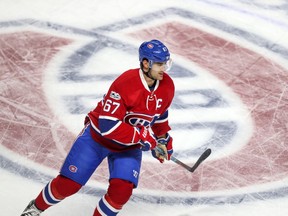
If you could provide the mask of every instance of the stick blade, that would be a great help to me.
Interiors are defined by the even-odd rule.
[[[210,148],[209,148],[205,150],[196,162],[189,170],[190,172],[194,172],[203,161],[207,159],[210,155],[212,151]]]
[[[203,161],[204,160],[209,157],[212,151],[209,147],[208,150],[207,148],[203,154],[202,153],[203,157]]]

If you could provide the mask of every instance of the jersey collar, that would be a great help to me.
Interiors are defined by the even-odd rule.
[[[140,79],[143,85],[147,91],[152,92],[149,88],[149,87],[144,77],[143,71],[140,69],[139,68],[139,73]],[[156,90],[158,87],[160,83],[160,81],[158,80],[156,80],[156,83],[154,88],[153,91],[157,91]]]

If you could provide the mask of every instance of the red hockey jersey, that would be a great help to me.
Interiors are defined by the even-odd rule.
[[[168,123],[168,109],[174,96],[175,87],[173,81],[168,74],[164,73],[164,77],[161,81],[157,80],[154,89],[150,90],[144,78],[143,72],[139,68],[129,70],[120,75],[112,84],[107,93],[94,110],[88,113],[88,116],[92,125],[91,130],[92,137],[98,142],[113,151],[121,151],[139,147],[139,132],[137,128],[141,126],[151,127],[155,135],[158,136],[165,134],[171,129]]]

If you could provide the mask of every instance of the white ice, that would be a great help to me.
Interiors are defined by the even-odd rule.
[[[229,25],[259,36],[272,42],[271,47],[278,45],[288,49],[288,0],[252,0],[232,0],[228,1],[220,0],[127,0],[123,1],[117,0],[50,0],[46,1],[28,0],[0,0],[0,23],[9,22],[16,20],[30,19],[83,29],[89,30],[171,7],[190,11],[213,19],[222,21]],[[227,120],[238,121],[239,132],[233,138],[231,144],[211,155],[207,162],[194,177],[205,180],[205,168],[213,171],[213,161],[228,157],[244,147],[255,132],[261,136],[261,131],[254,131],[253,120],[250,115],[253,111],[252,107],[247,108],[242,104],[241,99],[222,82],[195,64],[188,61],[175,54],[175,63],[188,66],[199,73],[197,77],[189,79],[175,78],[176,90],[180,91],[189,89],[193,81],[193,91],[213,85],[229,102],[229,108],[209,110],[193,110],[194,114],[189,116],[191,110],[171,109],[171,123],[199,122]],[[288,194],[283,192],[286,196],[280,198],[266,197],[257,199],[253,197],[252,201],[228,204],[196,204],[188,205],[178,204],[172,205],[129,201],[119,215],[156,216],[164,215],[181,216],[231,216],[259,216],[283,216],[288,214]],[[84,114],[74,115],[67,114],[67,108],[58,100],[61,94],[72,96],[76,94],[84,94],[88,91],[78,83],[67,83],[60,85],[56,84],[54,73],[60,64],[79,47],[92,40],[88,37],[71,35],[55,30],[59,36],[69,37],[78,41],[62,51],[60,55],[45,71],[43,87],[50,107],[55,114],[72,134],[76,135],[81,128]],[[19,216],[31,199],[35,198],[45,185],[45,181],[35,181],[28,176],[23,177],[14,172],[2,161],[0,156],[0,215]],[[117,73],[129,68],[137,67],[137,57],[119,50],[113,51],[106,49],[98,56],[93,56],[83,69],[82,74],[89,75],[96,73],[98,75],[113,71]],[[199,22],[191,21],[189,25],[239,44],[243,47],[265,56],[288,71],[287,55],[261,45],[252,39],[248,41],[238,36]],[[91,215],[101,196],[78,193],[46,211],[43,216],[67,215],[72,216]],[[263,179],[263,184],[251,184],[242,188],[213,191],[195,191],[192,197],[213,196],[220,196],[267,191],[282,187],[287,189],[288,166],[286,161],[283,166],[287,171],[281,176],[277,176],[277,182],[265,182],[265,175]],[[175,152],[192,148],[198,148],[212,136],[213,132],[209,127],[199,130],[170,132],[174,135],[175,145]],[[53,176],[57,175],[57,169],[49,168],[37,164],[29,160],[31,155],[20,156],[12,152],[2,145],[4,136],[1,131],[0,144],[0,155],[4,156],[17,164],[33,168],[37,172],[44,170],[46,175]],[[276,111],[284,115],[287,108],[287,83],[283,82],[283,94],[279,96]],[[97,94],[98,100],[108,87],[110,83],[104,80],[96,83],[102,87],[96,90],[93,82],[87,84],[86,88],[93,94]],[[188,94],[181,97],[181,101],[197,104],[205,103],[207,98],[200,94],[195,94],[191,98]],[[191,196],[191,191],[179,192],[174,190],[170,193],[156,190],[149,193],[158,195],[160,192],[167,196]],[[19,31],[18,26],[10,26],[0,25],[0,35]],[[0,80],[0,102],[10,103],[17,106],[2,95],[6,90],[5,80]],[[123,36],[133,25],[110,36],[120,40],[126,40]],[[172,20],[183,21],[185,18],[174,15],[165,17],[158,23]],[[88,108],[96,105],[95,98],[85,97],[83,101]],[[92,180],[87,186],[104,188],[108,185]],[[195,157],[188,158],[183,155],[178,155],[184,162],[195,161]],[[187,142],[194,139],[192,146],[177,146],[177,143]],[[67,149],[57,146],[61,157],[64,157]],[[276,175],[273,170],[269,170],[266,178]],[[140,42],[136,39],[131,39],[130,43],[136,46]],[[283,148],[283,152],[287,151],[287,143],[279,143]],[[192,177],[183,171],[183,179]],[[255,109],[262,105],[269,107],[269,104],[255,104]],[[3,63],[0,49],[0,70]],[[138,193],[145,193],[145,189],[140,187]],[[226,181],[219,176],[215,181]],[[29,27],[28,31],[33,31],[37,27]],[[287,124],[282,126],[288,134]],[[149,156],[145,155],[145,160],[152,161]],[[150,182],[151,185],[162,184],[158,182]],[[94,58],[103,65],[95,64]],[[41,29],[45,33],[50,34],[48,30]],[[164,180],[169,181],[170,173]],[[6,119],[1,115],[0,121]],[[141,24],[137,29],[147,24]],[[251,157],[256,157],[251,151]],[[228,159],[232,161],[242,158],[232,159]],[[32,143],[34,137],[30,137]],[[260,161],[267,159],[263,157]],[[274,166],[272,162],[268,165]],[[97,67],[97,71],[92,70]]]

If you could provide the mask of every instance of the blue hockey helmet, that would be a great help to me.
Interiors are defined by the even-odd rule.
[[[170,54],[168,49],[161,41],[154,39],[153,40],[145,42],[142,43],[139,48],[139,61],[141,62],[145,59],[147,59],[149,62],[150,69],[151,68],[154,62],[160,62],[160,63],[164,62],[168,62],[170,59]]]

